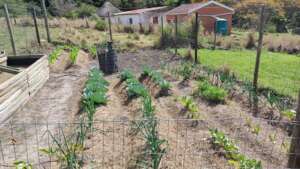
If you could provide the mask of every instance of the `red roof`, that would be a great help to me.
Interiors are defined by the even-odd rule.
[[[193,13],[195,11],[207,6],[211,4],[214,4],[220,6],[229,10],[233,12],[234,12],[234,9],[231,8],[227,6],[222,4],[215,1],[209,1],[207,2],[199,3],[185,4],[181,5],[178,7],[173,9],[166,13],[166,15],[171,15],[188,14]]]
[[[204,4],[202,3],[193,3],[191,4],[183,4],[174,9],[169,11],[168,13],[167,11],[168,16],[170,13],[170,15],[179,14],[186,14],[190,13],[189,11],[197,9],[202,7],[201,6]]]
[[[113,14],[115,15],[127,15],[140,14],[145,12],[149,12],[159,10],[169,8],[166,6],[161,6],[163,7],[158,7],[146,8],[134,10],[123,12]]]

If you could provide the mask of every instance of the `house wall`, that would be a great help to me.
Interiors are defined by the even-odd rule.
[[[232,11],[229,10],[225,8],[212,4],[197,11],[200,16],[200,21],[201,19],[202,23],[203,27],[204,25],[205,33],[210,33],[214,32],[215,19],[213,17],[205,16],[201,16],[202,15],[213,15],[224,14],[226,15],[222,15],[218,16],[218,17],[226,19],[228,24],[228,33],[231,33],[232,27]]]
[[[231,33],[232,27],[232,11],[229,10],[225,8],[213,4],[206,7],[202,8],[197,11],[200,16],[200,22],[204,28],[204,33],[210,33],[214,32],[215,19],[213,17],[209,16],[202,16],[200,15],[220,15],[219,16],[218,17],[226,19],[228,23],[228,33]],[[192,18],[195,15],[193,14],[180,14],[182,15],[177,15],[178,17],[178,22],[182,22]],[[166,21],[170,23],[170,22],[174,22],[175,18],[175,15],[167,15],[166,17]],[[226,15],[221,15],[218,14],[224,14]]]
[[[127,25],[131,25],[130,23],[130,19],[132,19],[132,25],[139,25],[140,23],[144,23],[145,21],[144,17],[138,14],[134,15],[118,15],[113,17],[112,22],[118,24]]]

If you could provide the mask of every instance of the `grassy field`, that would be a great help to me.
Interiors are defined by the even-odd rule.
[[[300,58],[294,55],[290,55],[281,53],[274,53],[263,51],[261,59],[261,64],[260,68],[259,85],[262,87],[269,87],[273,89],[282,94],[291,96],[296,99],[300,86]],[[255,64],[256,52],[252,50],[214,50],[202,49],[198,51],[199,59],[202,64],[210,67],[216,69],[226,65],[242,80],[253,80],[253,72]],[[179,53],[183,55],[185,54],[187,49],[180,49]]]

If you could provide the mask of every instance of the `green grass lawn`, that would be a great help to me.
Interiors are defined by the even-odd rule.
[[[263,51],[261,59],[259,79],[259,85],[262,87],[269,87],[276,90],[278,93],[291,96],[294,98],[297,98],[300,87],[300,57],[293,55],[286,54],[280,53],[274,53]],[[198,55],[201,63],[212,68],[217,69],[225,65],[229,67],[241,80],[253,80],[253,73],[255,64],[256,52],[249,50],[214,50],[202,49],[198,51]],[[183,55],[187,49],[180,49],[179,53]]]

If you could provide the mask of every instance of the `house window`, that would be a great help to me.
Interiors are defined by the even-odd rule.
[[[129,23],[132,24],[133,24],[133,19],[131,18],[129,18]]]
[[[158,17],[156,16],[154,17],[153,18],[153,24],[158,24]]]

